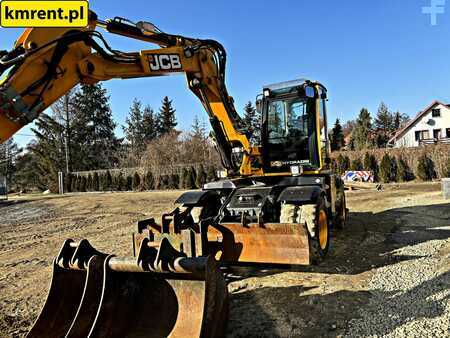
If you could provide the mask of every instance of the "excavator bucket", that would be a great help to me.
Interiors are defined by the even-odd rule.
[[[137,258],[124,258],[104,255],[92,248],[85,240],[75,243],[69,240],[65,242],[59,256],[55,261],[53,279],[47,300],[39,317],[27,337],[219,337],[223,335],[227,318],[228,298],[226,283],[215,260],[210,257],[190,258],[175,250],[167,240],[161,241],[158,248],[153,247],[148,240],[142,241]],[[80,258],[79,246],[89,246],[92,250]],[[72,254],[71,259],[66,258]]]

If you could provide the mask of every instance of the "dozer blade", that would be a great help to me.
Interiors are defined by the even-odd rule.
[[[310,264],[309,242],[307,231],[304,227],[294,224],[266,223],[262,225],[255,223],[247,224],[244,226],[241,224],[226,223],[209,226],[207,236],[212,248],[217,247],[220,254],[215,254],[216,258],[225,263],[232,264],[238,262],[245,263],[272,264],[306,265]],[[219,246],[213,244],[218,240],[221,242]]]
[[[226,284],[215,260],[209,257],[189,258],[174,249],[167,240],[162,240],[158,249],[149,244],[148,240],[142,241],[138,257],[134,258],[122,258],[101,254],[92,248],[91,255],[84,255],[81,260],[77,254],[80,244],[84,247],[91,246],[84,240],[77,244],[67,240],[54,264],[54,274],[48,298],[39,317],[27,337],[198,337],[219,337],[223,335],[227,318],[228,304],[228,296]],[[72,254],[71,260],[66,258]]]

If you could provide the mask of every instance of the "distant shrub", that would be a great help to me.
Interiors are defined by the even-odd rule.
[[[398,164],[397,169],[397,177],[398,181],[402,182],[406,182],[411,180],[414,179],[414,176],[406,161],[401,157],[399,157],[397,161]]]
[[[125,185],[125,191],[132,191],[133,187],[133,177],[130,175],[129,174],[126,178]]]
[[[382,158],[380,165],[380,178],[383,183],[389,183],[391,178],[391,159],[390,157],[386,152]]]
[[[419,158],[418,160],[417,171],[417,177],[423,181],[427,181],[431,180],[436,177],[436,175],[434,163],[426,154],[422,154]]]
[[[363,169],[363,165],[360,159],[358,158],[359,159],[354,159],[351,163],[350,169],[356,171],[364,170]]]
[[[144,190],[154,190],[155,188],[155,180],[153,175],[151,171],[147,171],[147,172],[144,177]]]
[[[217,180],[216,171],[215,167],[213,166],[209,166],[207,171],[206,180],[207,182],[211,182]]]
[[[74,175],[72,175],[71,184],[71,192],[75,192],[79,191],[77,190],[78,188],[77,184],[78,176]]]
[[[114,177],[113,182],[114,190],[118,191],[122,191],[126,189],[126,180],[123,175],[122,172],[120,172]]]
[[[139,175],[136,171],[133,176],[132,185],[132,189],[133,191],[137,191],[140,190],[141,186],[141,180]]]
[[[341,175],[345,173],[345,171],[349,170],[350,166],[350,160],[348,156],[344,156],[341,154],[340,153],[337,159],[338,169],[338,174]]]
[[[93,176],[92,177],[93,182],[91,183],[93,183],[92,188],[93,191],[100,191],[100,185],[99,176],[97,172],[94,172]]]
[[[392,182],[396,182],[398,181],[397,174],[398,169],[398,165],[397,161],[395,157],[391,157],[391,170],[390,181]]]
[[[206,182],[206,173],[205,173],[203,165],[201,165],[198,167],[195,184],[197,188],[202,188],[203,186]]]
[[[187,189],[187,183],[189,174],[189,170],[187,168],[183,168],[180,180],[180,187],[183,189]]]
[[[184,188],[187,189],[194,189],[196,188],[195,183],[195,173],[193,169],[194,168],[188,168],[186,174],[185,180],[185,184]]]
[[[91,174],[89,173],[87,177],[86,187],[86,191],[92,191],[93,189],[93,178]]]
[[[169,188],[172,189],[179,189],[179,175],[177,174],[171,174],[169,177]]]
[[[81,176],[80,184],[80,188],[79,191],[82,192],[86,192],[87,186],[87,180],[85,176]]]
[[[72,185],[73,175],[70,173],[66,173],[64,177],[64,191],[67,192],[72,192]]]
[[[446,165],[445,164],[443,176],[447,178],[450,178],[450,158],[449,158]]]

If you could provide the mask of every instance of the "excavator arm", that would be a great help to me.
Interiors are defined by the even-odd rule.
[[[199,98],[208,114],[218,149],[224,166],[230,176],[239,175],[248,176],[259,172],[258,166],[252,169],[252,164],[257,163],[260,156],[258,148],[251,146],[242,122],[234,107],[233,100],[228,94],[225,83],[226,52],[221,44],[216,41],[196,39],[164,33],[150,23],[140,22],[136,24],[121,18],[104,21],[98,19],[95,13],[91,12],[88,26],[82,29],[58,28],[38,28],[26,29],[16,42],[13,51],[3,52],[0,61],[0,73],[6,73],[0,87],[0,142],[4,142],[21,128],[35,119],[48,107],[72,88],[81,83],[90,84],[117,78],[127,79],[131,78],[165,76],[174,73],[184,73],[190,90]],[[123,52],[112,49],[97,28],[102,28],[108,32],[158,45],[157,49],[142,50],[138,52]]]

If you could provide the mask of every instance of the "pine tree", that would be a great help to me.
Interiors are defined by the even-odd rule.
[[[32,128],[36,138],[36,141],[28,145],[28,150],[36,156],[36,167],[35,172],[38,178],[40,188],[44,190],[49,189],[53,192],[58,192],[58,172],[65,172],[65,162],[64,141],[63,137],[64,131],[64,126],[58,119],[44,113],[40,115],[40,117],[35,123],[36,128]]]
[[[195,115],[191,126],[191,130],[189,134],[190,134],[191,138],[193,138],[197,139],[202,142],[206,140],[207,136],[206,135],[206,129],[205,124],[201,122],[197,115]]]
[[[256,110],[251,101],[249,101],[244,107],[244,113],[243,122],[248,132],[251,144],[259,144],[261,135],[261,117]]]
[[[403,114],[398,111],[394,114],[393,119],[393,127],[394,131],[398,131],[401,128],[409,121],[409,117],[405,114]]]
[[[144,109],[142,119],[142,128],[144,143],[147,144],[158,136],[158,125],[156,119],[156,117],[153,110],[150,106],[146,105]]]
[[[379,107],[374,121],[374,125],[376,133],[376,141],[378,148],[385,148],[391,136],[395,129],[394,126],[394,117],[384,102],[381,102]]]
[[[129,143],[131,148],[133,152],[139,152],[143,150],[144,144],[143,118],[142,105],[140,101],[135,98],[132,103],[125,121],[126,125],[122,126],[126,139]]]
[[[343,129],[338,118],[337,118],[335,122],[334,126],[331,132],[331,140],[330,144],[331,148],[331,151],[337,151],[344,147],[345,145]]]
[[[177,124],[175,114],[176,110],[172,106],[172,101],[166,95],[162,101],[162,105],[159,111],[158,118],[158,134],[161,135],[174,131]]]
[[[75,146],[75,153],[73,157],[73,163],[77,165],[77,170],[90,170],[105,169],[113,167],[117,164],[117,152],[120,142],[116,137],[114,132],[116,125],[112,118],[112,113],[109,104],[109,97],[106,90],[99,84],[93,85],[82,85],[80,90],[75,94],[73,102],[74,117],[73,124],[74,133],[73,138],[73,142]]]
[[[356,123],[352,133],[352,142],[354,142],[355,149],[360,150],[371,148],[372,144],[371,138],[372,128],[371,119],[369,111],[365,108],[362,108],[356,121]]]
[[[7,179],[9,185],[11,186],[13,180],[13,176],[16,171],[16,159],[21,151],[17,145],[12,138],[0,144],[0,176],[5,176]]]

